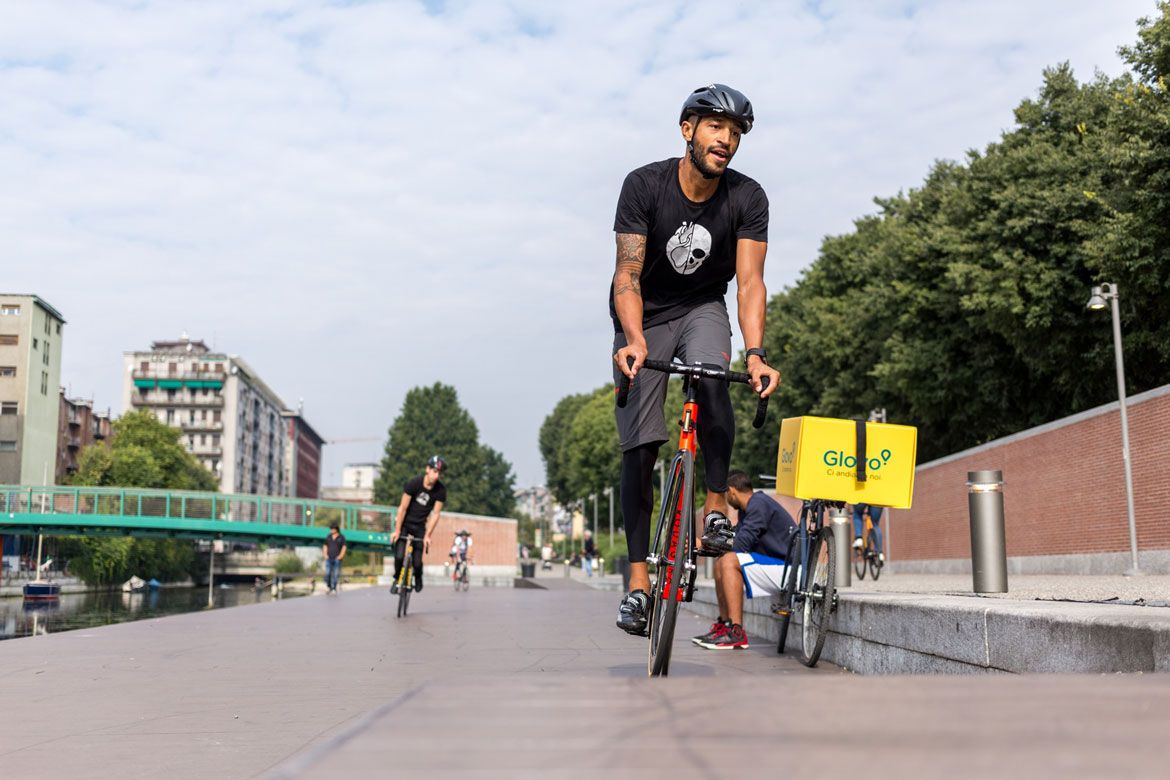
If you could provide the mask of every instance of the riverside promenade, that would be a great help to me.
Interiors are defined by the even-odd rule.
[[[645,679],[645,643],[614,630],[615,595],[553,573],[536,588],[476,588],[465,594],[430,586],[412,600],[412,615],[396,620],[393,600],[382,587],[0,642],[0,767],[8,778],[203,778],[397,776],[409,771],[430,777],[633,777],[667,769],[673,777],[763,776],[982,777],[988,774],[1058,778],[1163,777],[1170,760],[1170,675],[858,676],[826,663],[810,671],[761,638],[748,651],[706,652],[688,642],[708,621],[690,612],[681,614],[670,678]]]

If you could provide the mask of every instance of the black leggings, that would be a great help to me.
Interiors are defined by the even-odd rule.
[[[417,536],[413,543],[412,560],[415,582],[421,582],[423,574],[423,539]],[[404,562],[407,542],[405,536],[400,536],[396,543],[394,557],[395,567],[394,576],[396,582]]]
[[[652,475],[661,444],[656,442],[635,447],[623,453],[621,472],[621,507],[624,519],[629,557],[632,563],[645,562],[649,550],[653,501]],[[700,383],[699,445],[704,457],[706,486],[709,492],[722,493],[727,489],[726,481],[734,438],[734,419],[727,385],[721,382]]]

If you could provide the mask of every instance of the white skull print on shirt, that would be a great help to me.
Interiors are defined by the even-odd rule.
[[[681,274],[688,275],[696,272],[710,254],[712,239],[710,232],[701,224],[684,221],[667,242],[666,252],[674,269]]]

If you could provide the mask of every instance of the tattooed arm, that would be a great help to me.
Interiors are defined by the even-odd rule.
[[[632,233],[616,233],[617,253],[616,267],[613,279],[614,307],[628,344],[615,354],[614,359],[620,370],[632,379],[642,365],[647,355],[647,349],[642,327],[643,313],[643,302],[640,279],[645,260],[646,236]],[[635,358],[633,367],[627,365],[628,356]]]

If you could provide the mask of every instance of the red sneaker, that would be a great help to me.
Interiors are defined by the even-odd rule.
[[[749,645],[748,639],[746,633],[741,625],[732,625],[720,636],[700,644],[707,649],[747,649]]]
[[[728,625],[717,619],[712,625],[710,629],[707,633],[692,638],[692,641],[697,644],[702,645],[706,642],[718,639],[726,633],[728,629]]]

